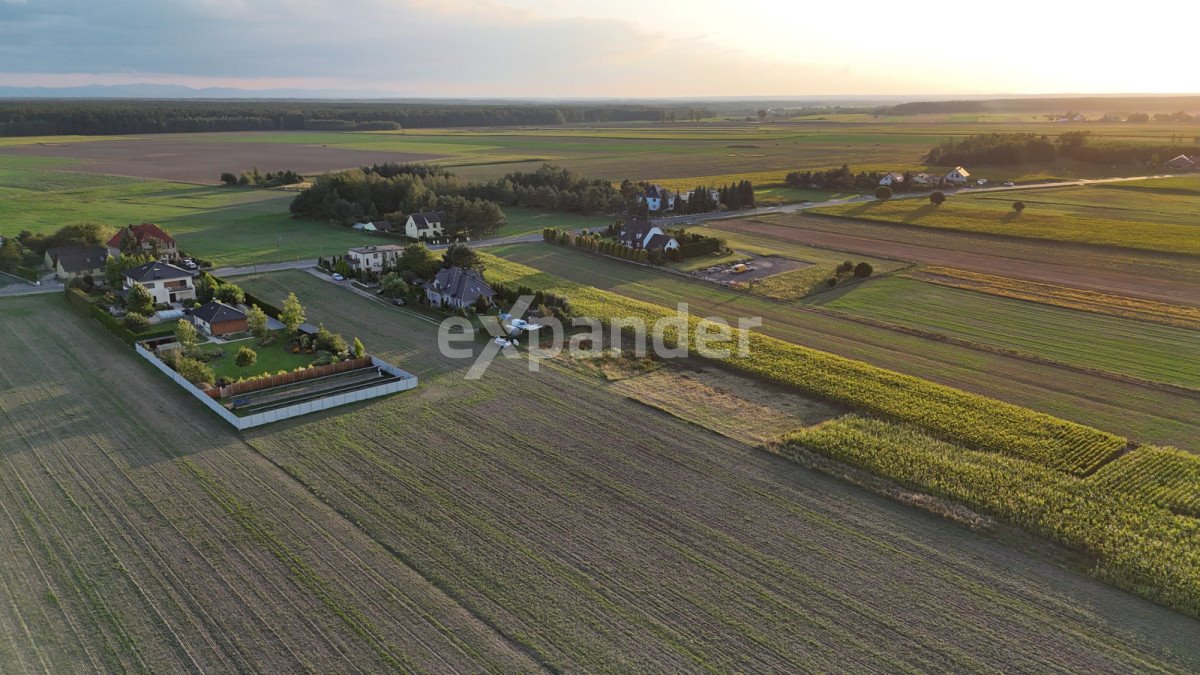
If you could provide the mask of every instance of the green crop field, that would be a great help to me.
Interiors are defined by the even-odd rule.
[[[1002,192],[952,195],[940,208],[920,199],[911,199],[841,205],[818,208],[815,212],[930,227],[1175,253],[1200,254],[1200,191],[1200,178],[1189,176],[1164,185],[1155,181],[1108,184]],[[1027,205],[1019,216],[1011,207],[1018,199]]]
[[[1186,393],[1166,391],[1093,373],[1060,367],[863,323],[838,313],[809,309],[804,304],[779,302],[606,258],[545,244],[520,244],[488,248],[490,252],[565,279],[667,307],[686,302],[694,315],[720,316],[734,323],[740,317],[762,317],[764,334],[1037,409],[1064,418],[1126,434],[1143,441],[1176,445],[1200,451],[1200,401]]]
[[[828,300],[818,298],[814,301],[829,308],[890,323],[933,332],[984,345],[1030,354],[1053,361],[1200,389],[1200,361],[1179,357],[1200,345],[1200,331],[1010,299],[903,278],[893,277],[861,284]]]

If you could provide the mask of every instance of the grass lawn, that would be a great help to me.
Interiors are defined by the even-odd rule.
[[[207,363],[217,377],[226,377],[234,380],[268,374],[275,374],[281,370],[288,371],[311,364],[316,355],[311,354],[294,354],[286,349],[287,341],[282,339],[269,346],[260,346],[255,339],[250,338],[222,344],[209,343],[201,345],[201,349],[208,350],[219,348],[225,355],[219,359]],[[244,368],[236,366],[235,360],[239,349],[246,345],[257,352],[257,360],[255,364]]]
[[[823,207],[815,212],[921,226],[1177,253],[1200,255],[1200,213],[1196,196],[1186,191],[1200,187],[1195,181],[1179,181],[1166,184],[1147,181],[1147,186],[1137,182],[1043,189],[1006,193],[952,194],[942,206],[936,207],[922,199],[870,202]],[[1011,207],[1018,199],[1027,205],[1020,216]]]
[[[538,232],[547,227],[555,227],[561,230],[574,230],[586,228],[592,230],[605,228],[616,221],[612,216],[602,215],[589,216],[545,211],[533,208],[506,206],[503,209],[507,222],[500,230],[497,236],[504,237]]]

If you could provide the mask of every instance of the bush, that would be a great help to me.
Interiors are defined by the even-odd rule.
[[[1023,212],[1026,206],[1023,201],[1017,201],[1012,204],[1012,208],[1019,216]]]
[[[128,313],[123,320],[123,324],[126,328],[135,333],[141,333],[148,329],[150,324],[148,318],[140,314],[134,313]]]
[[[173,365],[176,371],[187,380],[193,384],[200,386],[209,385],[215,383],[215,376],[211,368],[202,362],[194,358],[177,356]]]
[[[873,267],[868,263],[864,262],[860,262],[853,268],[853,274],[855,278],[868,278],[873,272]]]
[[[876,189],[875,194],[876,199],[881,201],[885,201],[889,199],[893,196],[893,192],[891,188],[887,186],[881,186]]]
[[[839,264],[836,269],[836,273],[840,275],[850,273],[854,268],[854,264],[851,260],[846,260]]]
[[[941,191],[933,191],[929,197],[929,201],[936,206],[939,206],[945,202],[946,198],[945,194]]]
[[[243,346],[239,350],[235,358],[235,364],[239,367],[244,368],[255,364],[257,360],[257,354],[253,349],[247,346]]]
[[[837,285],[838,281],[837,277],[831,277],[826,280],[827,286],[831,288]]]

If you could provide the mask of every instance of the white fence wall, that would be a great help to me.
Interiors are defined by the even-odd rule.
[[[140,355],[219,415],[226,421],[240,430],[251,428],[347,404],[371,399],[415,388],[418,383],[417,377],[373,356],[372,363],[383,371],[401,379],[370,387],[242,417],[237,416],[180,375],[138,343],[134,347]]]

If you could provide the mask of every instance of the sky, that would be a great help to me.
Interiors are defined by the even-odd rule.
[[[143,83],[259,90],[288,89],[409,97],[665,98],[718,96],[957,95],[1078,93],[1200,93],[1196,41],[1186,35],[1200,15],[1194,0],[1077,3],[1032,1],[928,3],[890,1],[718,0],[0,0],[0,86],[49,87]]]

